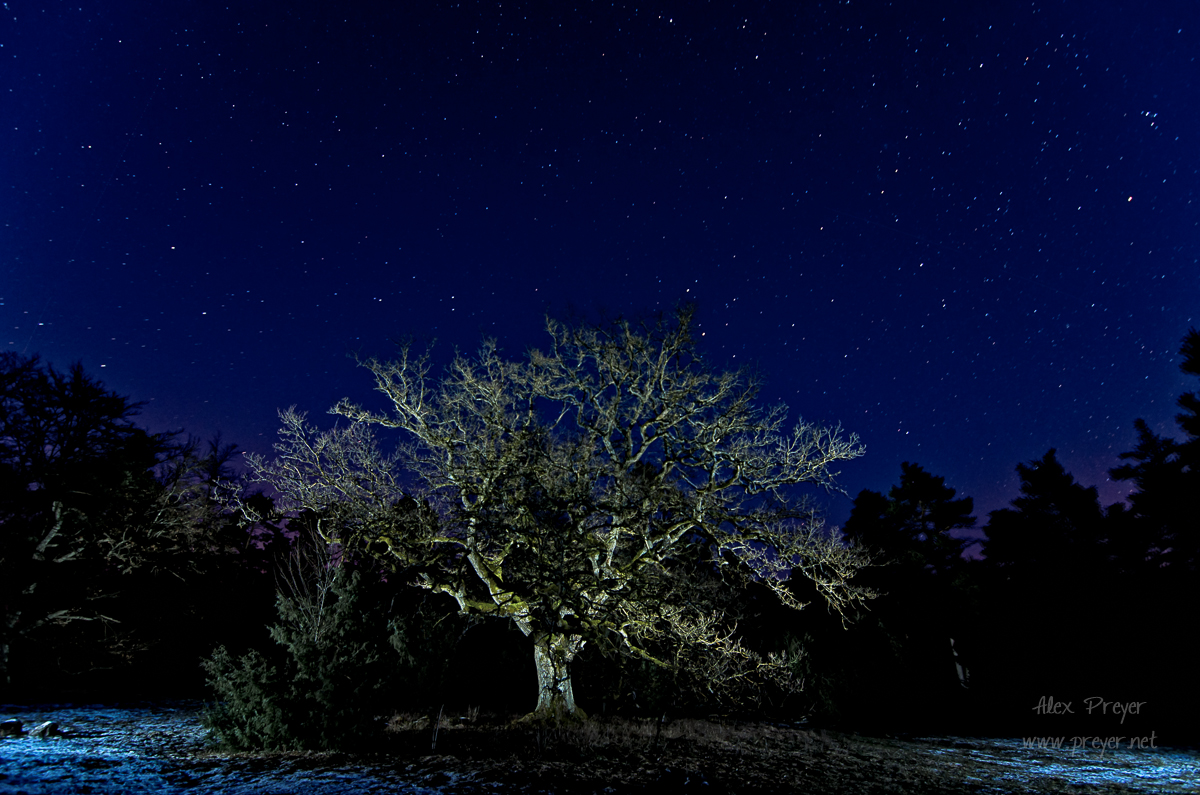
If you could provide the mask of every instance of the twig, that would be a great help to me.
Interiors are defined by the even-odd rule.
[[[434,723],[431,746],[431,751],[436,751],[438,732],[442,715],[442,712],[444,708],[444,704],[439,707],[439,710]]]
[[[666,719],[666,712],[664,711],[658,723],[651,749],[652,754],[657,751],[662,729]]]

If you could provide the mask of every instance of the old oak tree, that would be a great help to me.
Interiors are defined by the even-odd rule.
[[[365,360],[392,410],[377,414],[344,400],[330,411],[349,422],[320,433],[295,409],[282,413],[283,426],[275,460],[251,459],[252,469],[283,496],[281,506],[318,515],[325,541],[371,552],[415,577],[420,586],[452,596],[462,614],[508,618],[532,641],[540,690],[535,715],[577,715],[570,674],[571,661],[586,644],[666,665],[692,664],[715,691],[745,682],[788,678],[788,661],[781,655],[760,656],[745,647],[707,593],[714,584],[760,582],[791,608],[803,607],[785,580],[801,573],[840,614],[873,594],[850,581],[866,560],[862,552],[825,529],[807,497],[795,493],[799,484],[834,488],[834,464],[863,454],[856,437],[842,438],[840,429],[800,422],[788,431],[785,406],[757,407],[758,382],[745,372],[713,373],[697,355],[690,307],[652,323],[573,327],[548,319],[549,346],[515,361],[503,357],[495,342],[486,341],[475,357],[456,355],[440,380],[431,379],[429,355],[402,344],[395,361]],[[394,455],[381,453],[372,426],[398,429],[405,436]]]

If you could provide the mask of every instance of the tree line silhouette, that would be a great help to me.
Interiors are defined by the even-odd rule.
[[[109,391],[78,364],[63,373],[33,357],[0,356],[0,682],[6,701],[218,697],[208,720],[229,744],[244,747],[333,747],[374,730],[364,714],[382,703],[431,712],[448,704],[525,712],[546,688],[530,663],[531,637],[481,610],[473,616],[444,594],[412,589],[415,571],[355,543],[331,542],[318,506],[283,506],[231,466],[235,446],[146,432],[134,422],[140,405]],[[1137,444],[1109,472],[1133,487],[1127,502],[1102,507],[1096,489],[1079,484],[1051,451],[1018,466],[1020,495],[985,519],[981,558],[966,558],[961,530],[980,526],[971,501],[916,463],[905,462],[888,494],[862,490],[842,531],[844,542],[872,560],[852,573],[855,592],[877,595],[832,611],[821,608],[821,572],[780,583],[751,576],[732,580],[718,558],[682,553],[668,557],[639,599],[679,600],[678,581],[736,625],[740,672],[754,660],[773,660],[771,678],[744,677],[745,687],[715,687],[726,667],[666,660],[669,645],[631,640],[639,655],[605,656],[595,643],[573,655],[574,697],[590,714],[737,711],[811,720],[861,731],[1115,735],[1154,730],[1161,741],[1196,742],[1200,687],[1195,683],[1200,489],[1200,397],[1188,391],[1179,400],[1178,437],[1161,436],[1137,419]],[[1183,372],[1200,377],[1200,333],[1192,328],[1182,341]],[[698,507],[671,498],[638,521],[663,522]],[[648,470],[622,486],[621,499],[651,499]],[[539,510],[563,511],[547,484],[522,481],[537,493]],[[1103,703],[1144,705],[1120,723]],[[1046,714],[1046,698],[1075,705],[1066,714]],[[788,605],[817,602],[799,613]],[[753,543],[738,554],[758,555]]]
[[[1142,418],[1135,421],[1139,442],[1109,474],[1133,485],[1128,501],[1102,507],[1096,488],[1079,484],[1050,449],[1041,458],[1016,465],[1021,491],[1008,508],[989,512],[980,560],[962,557],[964,542],[951,531],[977,526],[972,503],[916,464],[903,463],[899,483],[886,495],[866,490],[857,495],[845,535],[878,551],[882,566],[865,572],[865,580],[887,594],[852,629],[850,643],[826,633],[816,668],[824,669],[827,710],[856,722],[905,732],[956,726],[961,731],[1002,731],[1032,735],[1130,735],[1130,720],[1115,722],[1102,704],[1141,703],[1139,727],[1191,742],[1200,738],[1195,726],[1200,690],[1195,681],[1200,527],[1200,399],[1191,391],[1178,398],[1180,438],[1156,435]],[[1193,329],[1182,339],[1182,372],[1200,377],[1200,333]],[[1052,716],[1037,708],[1048,698],[1074,703],[1073,711]]]

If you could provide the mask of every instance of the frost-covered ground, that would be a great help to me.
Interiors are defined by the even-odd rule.
[[[350,763],[344,757],[289,755],[260,758],[243,755],[215,755],[205,750],[205,732],[199,723],[199,704],[178,704],[153,707],[88,707],[0,708],[0,719],[15,718],[23,722],[26,732],[47,719],[57,722],[65,736],[41,739],[28,736],[0,739],[0,793],[34,793],[50,795],[108,795],[117,793],[198,794],[301,793],[466,793],[504,791],[556,791],[549,781],[527,789],[510,780],[503,786],[487,775],[480,776],[454,757],[425,757],[417,764]],[[988,740],[939,737],[910,741],[886,741],[888,753],[904,754],[911,764],[933,769],[977,792],[996,793],[1081,791],[1166,793],[1200,793],[1200,755],[1195,751],[1164,748],[1141,750],[1046,750],[1023,747],[1022,740]],[[602,781],[596,791],[606,791]]]
[[[303,758],[273,758],[267,763],[252,758],[204,756],[206,732],[200,724],[198,704],[157,707],[88,707],[42,708],[26,711],[8,707],[0,716],[23,721],[26,732],[45,720],[56,721],[66,736],[39,739],[28,736],[0,739],[0,792],[57,795],[139,793],[162,795],[220,793],[234,795],[298,793],[364,795],[371,793],[436,793],[440,791],[397,779],[395,772],[358,765],[340,766]]]
[[[1063,749],[1049,750],[1027,747],[1021,739],[922,738],[926,742],[945,747],[933,749],[932,753],[944,757],[949,766],[964,766],[979,762],[998,773],[993,777],[967,776],[982,783],[999,784],[1010,781],[1018,792],[1036,786],[1050,789],[1054,785],[1121,787],[1153,793],[1200,793],[1200,752],[1173,748],[1101,750],[1082,748],[1071,749],[1069,740]]]

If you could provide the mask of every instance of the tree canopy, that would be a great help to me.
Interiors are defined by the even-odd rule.
[[[261,566],[264,551],[257,549],[241,519],[230,511],[220,490],[238,487],[228,464],[235,448],[214,439],[205,451],[196,440],[178,441],[173,434],[154,434],[134,424],[141,405],[108,389],[76,363],[63,372],[33,356],[0,353],[0,671],[0,685],[12,684],[17,659],[25,686],[54,672],[80,674],[123,665],[152,646],[163,643],[172,612],[187,607],[202,615],[203,588],[168,587],[203,571],[207,582],[226,582],[231,559]],[[264,507],[263,497],[243,495],[246,501]]]
[[[167,440],[136,427],[132,421],[140,405],[109,391],[75,364],[65,373],[42,363],[37,356],[0,353],[0,595],[4,609],[0,638],[0,671],[7,682],[11,643],[49,624],[106,619],[96,604],[93,581],[80,576],[85,562],[103,560],[109,568],[124,569],[137,564],[141,545],[130,542],[155,524],[160,488],[153,471],[167,447]]]
[[[1104,545],[1106,529],[1096,486],[1086,487],[1076,481],[1058,460],[1055,449],[1050,449],[1042,458],[1017,465],[1016,469],[1021,479],[1021,496],[1012,501],[1013,507],[990,512],[984,551],[989,566],[1009,576],[1042,578],[1062,571],[1097,570],[1107,558]]]
[[[250,459],[254,473],[281,493],[281,507],[321,515],[320,530],[329,542],[360,546],[405,568],[425,587],[452,596],[462,613],[511,619],[532,641],[539,678],[538,713],[576,712],[569,665],[586,643],[607,653],[634,655],[665,665],[696,655],[665,656],[662,644],[701,649],[714,690],[748,677],[783,676],[788,668],[780,658],[762,658],[745,648],[691,574],[697,565],[710,567],[725,582],[760,582],[791,608],[803,607],[784,582],[791,573],[806,576],[834,609],[842,612],[871,594],[850,580],[865,561],[862,553],[823,528],[817,509],[795,487],[806,484],[835,489],[835,466],[864,452],[856,437],[843,438],[840,429],[802,422],[785,429],[786,407],[759,408],[759,383],[745,372],[712,372],[696,351],[690,308],[648,324],[619,321],[603,326],[570,326],[548,319],[549,346],[510,360],[489,340],[474,357],[456,355],[439,381],[430,378],[430,355],[403,344],[395,361],[364,360],[391,411],[375,413],[343,399],[332,411],[349,422],[321,433],[294,410],[285,411],[276,460]],[[404,438],[394,455],[381,452],[371,427],[398,429]]]
[[[1136,489],[1128,497],[1132,508],[1127,537],[1120,540],[1128,558],[1152,569],[1169,569],[1172,575],[1186,576],[1200,565],[1200,535],[1195,532],[1195,517],[1200,507],[1200,396],[1195,392],[1186,392],[1177,399],[1181,411],[1175,418],[1185,437],[1181,440],[1155,434],[1143,419],[1134,421],[1139,441],[1134,450],[1121,454],[1120,458],[1127,462],[1109,471],[1114,479],[1132,481]],[[1182,373],[1200,376],[1200,332],[1191,328],[1183,339],[1179,353],[1184,357],[1180,367]]]
[[[891,488],[887,497],[877,492],[864,489],[856,498],[854,507],[844,529],[847,535],[853,536],[866,546],[879,548],[894,563],[947,575],[961,565],[966,540],[949,535],[952,530],[974,527],[973,500],[969,497],[955,499],[956,491],[946,486],[944,478],[932,475],[917,464],[905,462],[901,465],[900,483]]]

